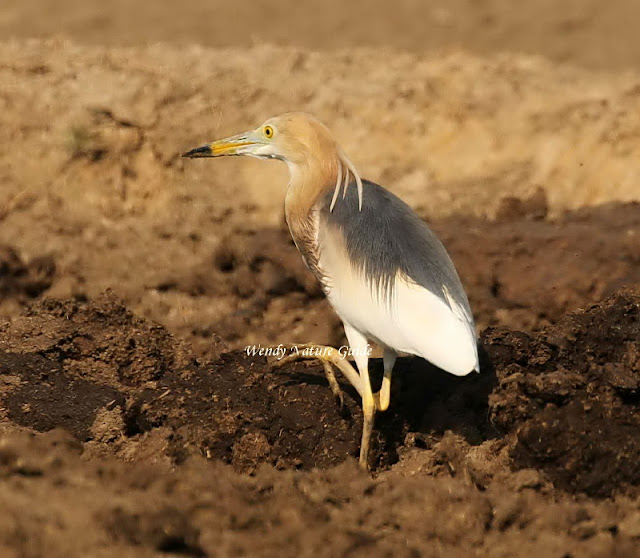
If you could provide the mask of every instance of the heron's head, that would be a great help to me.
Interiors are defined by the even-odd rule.
[[[288,164],[292,179],[290,186],[302,177],[312,177],[316,183],[318,193],[328,186],[334,186],[334,194],[331,204],[332,211],[341,185],[344,182],[345,193],[352,175],[357,184],[360,208],[362,208],[362,182],[354,166],[338,145],[328,128],[311,115],[304,113],[288,113],[283,115],[271,118],[254,130],[219,140],[184,153],[183,157],[193,158],[204,157],[237,156],[246,155],[260,158],[279,159]]]
[[[297,165],[305,163],[324,163],[325,159],[333,161],[337,159],[339,149],[329,129],[311,115],[303,113],[288,113],[283,115],[271,118],[253,130],[213,142],[186,152],[182,156],[191,158],[204,157],[237,156],[246,155],[261,158],[280,159],[291,165]]]

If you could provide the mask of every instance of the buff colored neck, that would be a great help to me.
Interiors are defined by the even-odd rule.
[[[314,209],[320,197],[335,186],[338,174],[339,160],[336,154],[336,159],[313,165],[307,163],[295,164],[288,162],[290,173],[290,180],[285,199],[285,215],[293,240],[302,254],[305,261],[316,277],[322,281],[321,272],[318,266],[319,256],[317,238],[317,228],[318,224]]]
[[[307,160],[300,164],[287,162],[290,173],[290,179],[285,198],[285,212],[290,228],[296,223],[306,221],[311,217],[311,213],[319,198],[328,191],[334,189],[336,182],[340,163],[337,154],[333,157],[327,158],[321,162]],[[296,240],[293,228],[291,232]]]

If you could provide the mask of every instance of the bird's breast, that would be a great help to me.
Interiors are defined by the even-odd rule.
[[[319,226],[318,211],[312,210],[303,215],[287,212],[285,213],[291,236],[306,265],[316,278],[321,284],[326,294],[325,285],[326,279],[320,265],[319,230]]]
[[[355,311],[358,305],[367,305],[371,298],[371,290],[362,276],[354,266],[347,252],[340,230],[329,225],[321,219],[318,224],[318,267],[323,278],[323,289],[329,301],[339,316],[361,331],[365,331],[366,325],[357,318],[359,312]]]

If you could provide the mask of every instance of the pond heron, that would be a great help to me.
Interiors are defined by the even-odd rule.
[[[256,129],[202,146],[184,153],[184,157],[250,156],[284,161],[289,167],[290,179],[285,198],[285,215],[292,237],[306,264],[319,282],[332,307],[341,318],[357,370],[334,349],[312,345],[306,346],[323,350],[299,351],[298,355],[309,355],[322,361],[332,390],[341,398],[332,365],[340,369],[362,398],[363,426],[359,463],[367,469],[370,440],[376,411],[385,411],[389,405],[392,370],[399,352],[419,356],[449,373],[460,376],[479,370],[476,332],[468,300],[452,261],[441,242],[419,216],[403,201],[379,185],[362,179],[327,127],[310,115],[303,113],[288,113],[268,120]],[[368,367],[370,341],[376,343],[383,351],[383,377],[380,391],[373,393]],[[281,360],[280,364],[300,357],[293,355]]]

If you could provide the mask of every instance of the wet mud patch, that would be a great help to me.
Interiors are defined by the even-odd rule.
[[[484,342],[495,366],[499,384],[490,397],[491,419],[498,428],[516,435],[511,453],[516,467],[536,468],[545,472],[558,489],[605,498],[616,492],[640,485],[640,440],[637,435],[640,424],[640,298],[638,291],[629,290],[618,293],[601,303],[569,316],[534,337],[523,333],[498,330],[487,331]]]
[[[10,422],[39,431],[63,427],[94,452],[124,456],[129,460],[147,460],[150,444],[176,466],[197,455],[231,464],[236,470],[254,472],[264,463],[280,469],[328,468],[358,454],[362,420],[359,400],[353,389],[343,383],[346,407],[339,409],[318,364],[301,362],[273,371],[264,358],[229,350],[213,361],[200,361],[161,327],[135,316],[110,294],[92,303],[46,301],[31,307],[25,316],[0,327],[0,370],[5,378],[16,377],[14,384],[4,383],[2,405]],[[400,358],[394,376],[391,409],[378,415],[373,443],[375,469],[381,473],[414,452],[463,463],[469,453],[484,452],[490,461],[507,447],[510,468],[539,471],[560,490],[600,497],[634,489],[640,482],[640,445],[634,435],[640,425],[639,394],[640,342],[638,338],[640,294],[626,289],[535,334],[492,328],[483,335],[482,373],[458,379],[414,358]],[[373,381],[380,381],[382,363],[372,360]],[[475,475],[478,485],[486,485],[493,474],[485,471]],[[448,469],[435,467],[438,475]]]
[[[7,378],[18,378],[4,392],[2,404],[10,421],[37,431],[46,431],[58,427],[68,430],[80,441],[105,446],[134,458],[137,443],[146,437],[160,437],[164,453],[175,463],[181,463],[194,454],[221,460],[244,470],[251,470],[261,463],[270,463],[280,468],[328,467],[358,453],[360,419],[358,403],[347,396],[343,411],[338,408],[324,378],[321,367],[300,363],[285,371],[272,371],[264,357],[253,357],[242,351],[225,352],[215,361],[198,361],[183,344],[175,340],[164,328],[133,315],[110,293],[91,303],[45,301],[32,306],[24,316],[0,326],[0,374]]]
[[[66,429],[81,441],[87,441],[91,435],[90,429],[100,408],[124,407],[125,395],[114,388],[73,377],[63,372],[62,367],[57,363],[38,355],[22,355],[7,353],[0,353],[0,374],[18,376],[22,383],[20,387],[11,391],[4,399],[3,403],[9,419],[20,426],[26,426],[41,432],[48,431],[58,427]]]
[[[481,354],[482,374],[473,374],[466,377],[455,377],[416,357],[402,357],[397,360],[392,385],[392,403],[388,411],[376,414],[376,425],[373,436],[373,447],[376,454],[375,468],[382,470],[391,466],[399,460],[406,447],[430,449],[448,432],[457,435],[469,445],[477,445],[494,438],[497,432],[489,419],[488,397],[496,383],[495,373],[485,354]],[[375,390],[381,381],[383,366],[382,359],[371,360],[372,381]]]
[[[279,468],[296,468],[327,467],[357,453],[359,441],[358,430],[361,425],[357,403],[352,399],[346,398],[349,419],[343,417],[318,366],[311,371],[302,364],[286,372],[272,372],[263,357],[248,357],[246,353],[235,351],[224,355],[216,362],[182,371],[172,371],[165,375],[157,389],[148,389],[134,399],[127,416],[127,423],[132,433],[143,433],[161,426],[170,428],[171,433],[167,451],[176,462],[180,463],[195,453],[230,463],[242,470],[252,470],[261,463],[269,463]]]
[[[73,300],[62,301],[44,300],[29,307],[24,316],[0,325],[0,349],[13,353],[27,354],[32,353],[47,357],[50,361],[60,363],[66,372],[79,378],[87,378],[106,385],[140,386],[158,379],[171,367],[185,365],[192,358],[187,347],[175,342],[172,337],[163,327],[136,316],[125,307],[111,292],[107,292],[94,303],[89,304]]]
[[[0,372],[7,377],[16,377],[20,381],[5,392],[2,404],[12,422],[42,432],[61,426],[94,450],[125,455],[128,459],[145,458],[144,448],[149,439],[155,439],[165,457],[177,465],[196,455],[222,461],[244,471],[253,471],[263,462],[281,469],[326,468],[358,455],[362,423],[359,396],[343,379],[344,404],[341,408],[335,400],[319,363],[304,361],[273,371],[264,357],[251,356],[245,351],[226,351],[213,361],[198,360],[163,328],[133,315],[110,293],[91,303],[44,301],[31,307],[25,316],[0,326]],[[398,363],[391,411],[379,415],[374,437],[375,467],[381,471],[397,462],[408,435],[419,433],[416,444],[426,447],[449,428],[477,445],[487,438],[492,427],[487,420],[487,398],[494,380],[490,373],[467,379],[455,378],[415,358],[401,358]],[[382,372],[381,358],[371,360],[373,381],[380,381]]]

